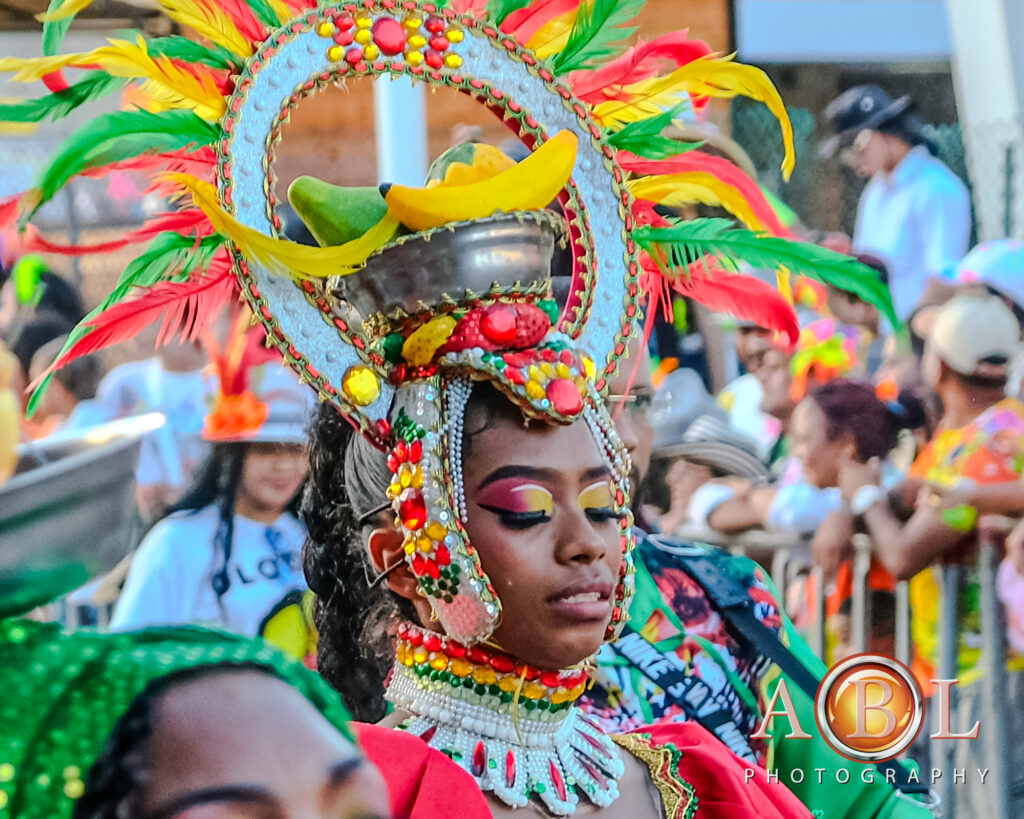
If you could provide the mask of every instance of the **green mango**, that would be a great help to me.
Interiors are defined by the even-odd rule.
[[[387,205],[377,187],[341,187],[310,176],[302,176],[295,179],[289,187],[287,193],[289,202],[321,246],[337,246],[358,238],[379,222],[387,211]]]

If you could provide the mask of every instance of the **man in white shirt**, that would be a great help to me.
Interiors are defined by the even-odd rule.
[[[826,110],[826,117],[838,135],[825,149],[844,144],[843,159],[861,176],[870,180],[859,201],[853,244],[855,252],[876,254],[887,263],[891,272],[890,287],[898,315],[906,319],[916,306],[930,277],[945,278],[968,249],[971,222],[969,193],[962,181],[930,152],[921,121],[911,112],[913,102],[908,95],[895,100],[879,87],[870,85],[851,88],[831,103]]]

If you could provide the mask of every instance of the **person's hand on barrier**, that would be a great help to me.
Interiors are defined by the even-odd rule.
[[[853,516],[848,509],[844,508],[830,513],[819,527],[811,543],[814,565],[822,568],[825,581],[831,581],[835,577],[842,562],[852,556]]]
[[[871,458],[865,463],[858,462],[848,455],[844,454],[840,459],[838,485],[843,499],[849,503],[856,491],[865,486],[881,484],[881,466],[878,458]]]

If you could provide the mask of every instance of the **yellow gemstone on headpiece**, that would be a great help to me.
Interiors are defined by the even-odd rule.
[[[429,554],[433,549],[433,542],[429,537],[419,536],[416,540],[416,545],[419,551],[425,554]]]
[[[535,700],[542,698],[545,692],[545,688],[537,683],[531,682],[524,683],[522,694],[528,699]]]
[[[423,366],[429,364],[439,348],[443,346],[451,335],[457,323],[455,318],[449,315],[435,317],[412,332],[403,344],[402,355],[408,363],[414,366]]]
[[[330,47],[327,51],[327,56],[329,61],[334,62],[339,62],[343,60],[345,55],[345,50],[342,46],[337,45]]]
[[[425,533],[431,538],[439,541],[444,539],[447,533],[446,527],[438,521],[431,521],[425,529]]]
[[[461,66],[463,61],[460,55],[453,53],[449,53],[444,58],[444,64],[449,68],[455,69]]]
[[[331,37],[335,32],[335,28],[334,24],[328,21],[318,24],[316,31],[322,37]]]
[[[414,540],[411,536],[404,541],[403,546],[404,550],[407,555],[411,555],[415,551],[416,545]]]
[[[380,54],[380,49],[375,45],[371,44],[366,46],[364,53],[365,58],[369,60],[373,60],[377,58]]]
[[[406,60],[410,66],[418,66],[422,64],[424,60],[423,54],[419,51],[412,50],[406,53]]]
[[[565,363],[559,362],[555,367],[558,377],[565,379],[571,378],[572,374],[571,370]]]
[[[414,15],[410,15],[403,20],[403,26],[409,29],[417,29],[424,23],[422,18]]]
[[[417,49],[423,48],[427,44],[427,39],[421,35],[417,34],[408,37],[408,42],[411,47]]]
[[[455,658],[451,660],[449,670],[452,674],[458,677],[463,678],[469,675],[473,669],[473,664],[463,658]]]
[[[379,397],[381,389],[380,380],[370,368],[364,365],[354,365],[347,370],[342,379],[342,388],[347,397],[358,406],[365,406],[372,403]]]
[[[512,693],[519,687],[519,679],[512,676],[502,676],[498,681],[498,686],[503,692]]]
[[[430,661],[430,667],[441,672],[446,669],[448,665],[448,657],[442,653],[436,653],[434,657]]]
[[[426,662],[428,655],[427,650],[421,647],[417,647],[414,651],[413,656],[414,661],[418,664],[421,664]]]
[[[473,680],[479,684],[486,685],[494,684],[497,680],[497,673],[491,668],[484,665],[473,670],[472,675]]]
[[[594,363],[587,355],[581,356],[587,378],[593,380],[596,373],[596,368]]]
[[[450,43],[459,43],[464,39],[464,35],[461,29],[453,27],[446,32],[446,36]]]
[[[357,18],[355,22],[358,29],[368,29],[372,27],[373,21],[372,17],[368,15],[364,15]]]
[[[372,34],[368,28],[362,28],[353,36],[356,42],[362,45],[366,45],[372,42]]]
[[[528,396],[533,399],[538,400],[544,399],[546,396],[546,392],[543,386],[535,380],[529,380],[525,386],[525,390]]]

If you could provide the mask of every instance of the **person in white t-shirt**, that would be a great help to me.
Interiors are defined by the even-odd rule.
[[[299,495],[309,469],[305,429],[313,401],[311,392],[300,385],[294,374],[277,364],[263,364],[248,368],[248,386],[227,395],[220,393],[213,411],[206,418],[203,437],[214,445],[183,496],[147,534],[137,552],[110,625],[116,629],[187,623],[213,624],[250,637],[262,633],[265,625],[286,598],[290,601],[306,590],[300,556],[307,532],[296,515]],[[242,382],[222,379],[222,384],[234,382],[236,390]]]

